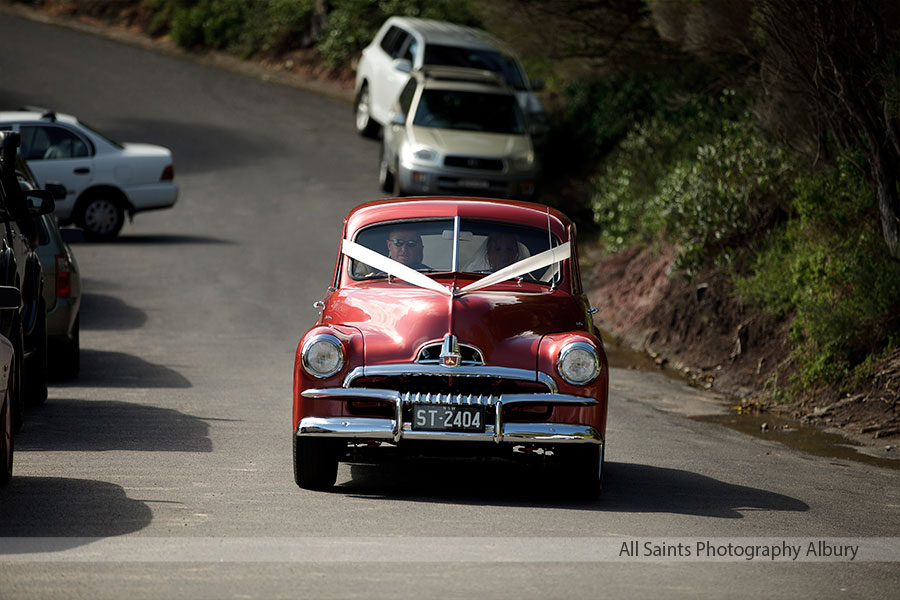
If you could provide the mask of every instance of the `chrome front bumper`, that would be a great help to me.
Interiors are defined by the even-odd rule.
[[[306,398],[380,401],[393,405],[393,418],[349,417],[306,417],[300,421],[295,435],[387,441],[397,443],[404,439],[415,440],[446,440],[557,444],[562,443],[603,443],[601,435],[594,427],[583,424],[502,422],[503,406],[530,404],[581,406],[592,406],[598,403],[596,399],[556,393],[510,394],[499,396],[426,395],[405,393],[391,390],[360,388],[324,388],[304,390],[301,395]],[[404,408],[418,403],[451,405],[456,404],[483,405],[487,413],[493,410],[493,422],[486,424],[484,433],[413,430],[411,422],[402,420]]]

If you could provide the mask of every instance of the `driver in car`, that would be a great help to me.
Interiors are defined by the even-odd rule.
[[[397,228],[391,231],[387,240],[387,246],[389,257],[393,260],[410,268],[419,270],[424,269],[428,269],[428,267],[422,263],[423,255],[423,244],[420,234],[414,229],[406,227],[407,228]]]

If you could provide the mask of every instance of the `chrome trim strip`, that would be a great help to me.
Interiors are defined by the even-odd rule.
[[[558,393],[558,387],[556,381],[549,375],[543,372],[538,371],[537,373],[538,381],[542,383],[547,386],[550,392],[554,394]]]
[[[504,426],[502,431],[497,430],[495,426],[488,425],[484,433],[413,431],[410,423],[404,423],[402,429],[397,430],[395,420],[355,417],[332,417],[324,418],[308,417],[301,420],[296,435],[346,438],[369,439],[398,442],[402,439],[421,440],[490,441],[512,443],[537,443],[548,444],[571,443],[589,443],[603,445],[603,439],[594,427],[581,424],[540,423],[509,423]]]
[[[350,388],[354,380],[362,377],[377,376],[440,376],[498,378],[539,382],[547,386],[552,394],[558,392],[558,387],[552,377],[542,372],[506,367],[467,365],[462,365],[458,367],[444,367],[440,365],[429,365],[404,363],[400,364],[380,365],[354,368],[346,376],[342,384],[343,388]]]
[[[451,269],[454,273],[458,271],[458,260],[459,246],[460,224],[461,220],[458,214],[454,219],[454,239],[452,251],[452,260]]]
[[[602,444],[602,438],[594,427],[580,424],[532,423],[508,423],[503,430],[505,441],[539,442],[544,443],[574,443],[581,442]]]
[[[389,390],[365,388],[354,388],[349,391],[343,388],[313,388],[302,391],[301,394],[304,398],[329,398],[348,399],[352,398],[372,400],[373,401],[382,401],[395,403],[401,399],[401,394],[394,390]]]
[[[395,438],[392,434],[393,421],[385,419],[365,418],[354,417],[350,418],[336,417],[321,418],[313,417],[308,417],[301,420],[297,431],[297,435],[375,439],[390,441]]]
[[[500,402],[504,405],[515,404],[547,404],[568,405],[591,406],[598,404],[596,399],[589,397],[584,397],[565,394],[536,393],[532,394],[504,394],[501,398]]]

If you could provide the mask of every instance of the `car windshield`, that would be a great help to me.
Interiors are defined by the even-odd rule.
[[[460,219],[458,243],[454,245],[455,222],[451,219],[413,220],[374,225],[361,230],[354,239],[355,243],[384,257],[420,272],[433,274],[455,272],[488,275],[535,257],[560,244],[559,240],[545,230],[497,221]],[[558,282],[560,275],[560,263],[556,262],[528,271],[519,270],[506,279],[518,279],[546,284]],[[389,264],[370,265],[362,260],[350,259],[350,277],[358,280],[388,277]]]
[[[496,51],[464,48],[460,47],[435,44],[427,44],[423,64],[432,65],[465,67],[488,70],[501,73],[511,87],[519,92],[527,89],[523,76],[514,58]]]
[[[507,94],[502,94],[426,89],[422,94],[413,121],[414,126],[505,134],[524,135],[527,130],[524,118],[514,96]]]

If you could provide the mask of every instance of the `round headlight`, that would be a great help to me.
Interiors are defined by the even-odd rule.
[[[302,351],[302,362],[306,371],[317,378],[326,378],[332,376],[342,368],[344,360],[342,345],[338,339],[331,335],[323,334],[313,337],[304,344]]]
[[[570,384],[579,385],[584,385],[595,379],[600,371],[600,362],[597,352],[590,344],[583,342],[574,342],[567,345],[560,351],[557,361],[557,369],[564,380]]]

